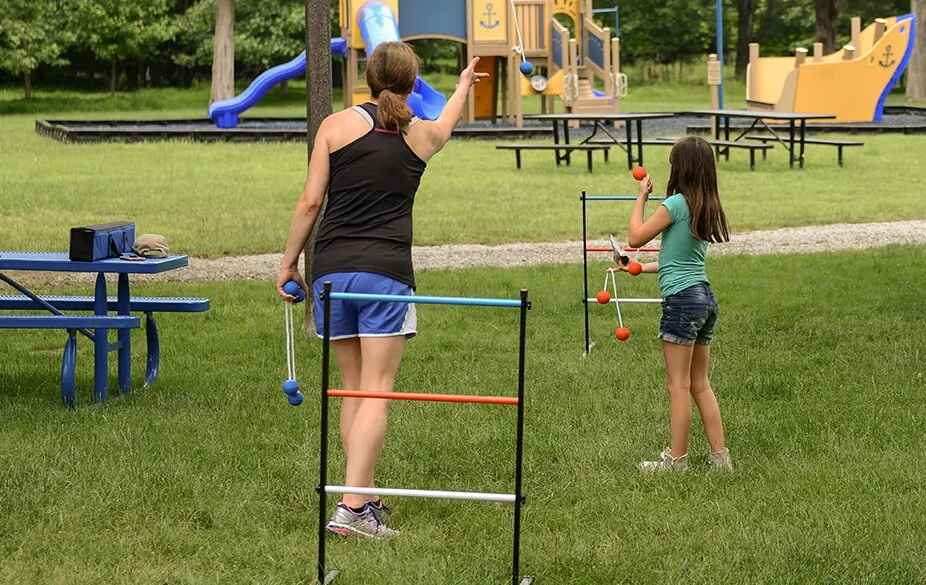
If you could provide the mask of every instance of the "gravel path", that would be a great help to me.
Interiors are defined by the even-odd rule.
[[[731,243],[711,246],[710,255],[807,254],[824,251],[851,250],[896,245],[926,245],[926,219],[893,222],[858,224],[839,224],[759,231],[733,235]],[[485,266],[507,267],[545,264],[581,262],[581,241],[547,243],[516,243],[491,246],[470,244],[431,246],[416,246],[413,251],[416,270],[451,269]],[[257,255],[211,259],[192,258],[189,268],[143,279],[146,280],[196,282],[245,279],[268,280],[275,278],[282,254]],[[23,280],[28,282],[73,283],[76,275],[40,275],[33,273],[20,275]],[[594,245],[607,245],[606,241],[593,241]]]

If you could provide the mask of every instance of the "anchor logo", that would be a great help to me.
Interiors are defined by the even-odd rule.
[[[884,54],[882,58],[879,62],[879,65],[884,68],[888,68],[894,65],[896,62],[893,55],[893,50],[891,45],[887,45],[885,49]]]
[[[482,20],[480,20],[480,25],[484,28],[489,29],[493,29],[499,26],[500,22],[494,10],[493,3],[491,2],[486,2]]]

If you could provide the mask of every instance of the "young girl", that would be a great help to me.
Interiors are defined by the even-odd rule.
[[[709,242],[729,242],[727,222],[719,197],[713,151],[709,144],[701,138],[689,137],[676,144],[670,154],[671,172],[663,204],[644,222],[644,206],[654,186],[649,176],[640,182],[640,192],[631,215],[628,242],[632,247],[641,247],[661,233],[660,261],[644,264],[644,272],[658,272],[663,312],[658,335],[662,341],[670,406],[670,446],[665,448],[655,461],[642,461],[639,467],[645,471],[685,471],[688,467],[688,443],[691,418],[690,394],[698,408],[710,449],[708,463],[712,469],[732,471],[733,466],[729,451],[725,445],[724,430],[718,404],[709,382],[710,346],[719,310],[705,271],[705,258]]]

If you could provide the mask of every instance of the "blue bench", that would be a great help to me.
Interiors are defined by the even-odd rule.
[[[75,402],[76,333],[81,332],[93,339],[90,329],[105,329],[128,330],[140,327],[140,318],[130,316],[70,316],[60,315],[18,316],[0,315],[0,329],[12,328],[19,329],[66,329],[69,335],[65,347],[61,370],[62,376],[61,388],[62,398],[66,405],[73,406]],[[181,298],[135,297],[130,300],[130,311],[144,313],[147,348],[146,370],[144,386],[149,387],[157,378],[160,361],[160,342],[154,313],[161,312],[194,313],[209,311],[209,300],[200,298]],[[50,296],[42,299],[59,311],[94,311],[94,298],[90,296]],[[18,296],[0,296],[0,310],[10,311],[21,310],[35,311],[46,309],[28,297]],[[107,310],[118,310],[117,297],[107,297]],[[117,343],[112,345],[112,350],[120,347]]]

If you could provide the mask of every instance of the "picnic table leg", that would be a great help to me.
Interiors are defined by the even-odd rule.
[[[714,129],[714,137],[715,141],[720,141],[720,130],[721,120],[719,115],[715,115],[714,118],[713,131]],[[720,146],[715,146],[715,156],[716,160],[720,161],[721,151]]]
[[[118,352],[118,380],[120,388],[123,393],[127,393],[131,391],[131,330],[127,329],[120,329],[117,333],[118,343],[119,347]],[[122,273],[118,277],[117,300],[117,314],[123,316],[130,316],[130,294],[128,274]]]
[[[806,119],[802,119],[800,127],[800,169],[804,169],[805,147]]]
[[[628,170],[633,170],[633,146],[632,129],[632,125],[629,121],[625,123],[626,143],[626,150],[627,154]]]
[[[516,166],[519,171],[522,167],[521,154],[521,150],[519,149],[515,149],[516,162]],[[557,165],[559,165],[558,154],[558,150],[557,153]]]
[[[843,146],[841,145],[837,145],[838,157],[838,164],[841,168],[842,167],[844,166],[843,161]]]
[[[108,329],[104,328],[96,328],[94,332],[94,393],[96,402],[104,402],[108,396],[107,386],[108,380],[108,354],[109,350]],[[100,316],[107,316],[107,294],[105,277],[103,273],[98,273],[96,281],[94,307],[94,314]]]
[[[152,385],[158,376],[160,354],[159,339],[157,326],[154,317],[152,313],[146,313],[146,323],[145,327],[147,346],[147,357],[146,372],[144,386],[146,388]]]
[[[62,359],[61,372],[61,397],[64,405],[72,409],[76,403],[75,395],[76,379],[76,330],[68,330],[68,339],[66,343]]]
[[[795,155],[794,151],[795,147],[795,124],[792,119],[789,123],[789,162],[790,168],[794,168]]]
[[[569,145],[570,143],[569,126],[568,122],[564,120],[563,125],[564,144]],[[567,150],[564,156],[567,166],[571,166],[571,151]]]
[[[642,166],[644,165],[643,156],[642,133],[642,119],[637,119],[636,122],[637,146],[637,152],[638,164]]]
[[[559,132],[559,120],[553,120],[554,138],[554,144],[557,145],[560,143]],[[557,149],[555,152],[556,163],[557,167],[561,165],[560,153]]]
[[[728,116],[724,118],[724,129],[725,141],[730,142],[730,117]],[[725,149],[725,160],[729,162],[730,154],[730,148],[728,145]]]
[[[587,161],[588,171],[591,172],[593,171],[593,150],[587,150]]]

